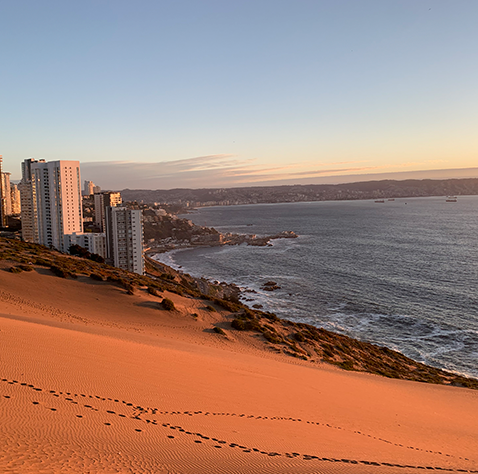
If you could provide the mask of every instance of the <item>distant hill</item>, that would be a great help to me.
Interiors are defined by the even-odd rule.
[[[124,200],[148,203],[185,204],[192,206],[292,202],[300,202],[334,200],[348,200],[437,196],[458,195],[478,195],[478,178],[467,178],[469,179],[419,180],[414,179],[371,181],[332,185],[303,185],[227,188],[205,189],[140,190],[134,190],[126,189],[121,192]]]

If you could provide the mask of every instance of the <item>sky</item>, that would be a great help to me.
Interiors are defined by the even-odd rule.
[[[11,180],[21,179],[21,162],[26,158],[80,161],[82,177],[106,189],[155,189],[220,187],[358,181],[386,177],[478,177],[478,0],[159,0],[83,0],[79,2],[59,0],[0,0],[0,148],[4,170],[12,173]]]

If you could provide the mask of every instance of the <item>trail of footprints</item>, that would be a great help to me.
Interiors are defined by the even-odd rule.
[[[96,412],[102,412],[122,418],[131,418],[142,422],[146,424],[161,427],[175,432],[194,437],[193,443],[200,444],[207,442],[212,443],[214,448],[220,449],[225,448],[239,449],[246,453],[253,452],[272,457],[281,456],[288,458],[301,458],[308,461],[315,460],[328,462],[356,464],[426,470],[434,470],[452,472],[478,473],[478,470],[456,469],[445,468],[434,466],[416,466],[373,461],[329,458],[295,452],[283,453],[264,451],[259,449],[225,441],[199,433],[187,431],[181,426],[168,423],[162,423],[156,419],[145,418],[145,416],[155,415],[207,416],[224,416],[248,419],[302,423],[320,426],[338,430],[342,430],[343,428],[325,423],[310,421],[288,417],[272,417],[220,412],[186,411],[162,411],[157,408],[144,407],[122,400],[80,393],[63,392],[54,390],[45,390],[23,382],[1,378],[1,382],[12,385],[17,384],[33,391],[45,393],[57,398],[61,397],[72,404],[77,405]],[[358,431],[353,431],[353,433],[406,449],[453,457],[449,454],[399,444]],[[130,409],[132,414],[128,415],[112,410],[103,410],[94,406],[90,400],[97,402],[103,402],[108,401],[116,403],[121,407]],[[12,397],[8,395],[0,395],[0,399],[8,400]],[[45,407],[53,412],[58,410],[54,407]],[[32,405],[42,405],[37,401],[33,400]],[[176,437],[172,434],[165,436],[171,439]],[[135,428],[136,432],[141,433],[143,429]],[[84,415],[76,414],[77,418],[81,419]],[[105,422],[104,425],[111,426],[112,422]],[[468,458],[458,457],[458,458],[469,462]]]

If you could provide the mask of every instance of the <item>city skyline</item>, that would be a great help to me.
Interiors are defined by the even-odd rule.
[[[478,94],[476,90],[478,33],[475,29],[478,4],[467,1],[308,1],[264,1],[256,2],[181,1],[173,3],[144,1],[134,6],[126,1],[72,4],[57,1],[10,3],[0,7],[6,26],[1,30],[4,66],[2,98],[1,139],[4,171],[11,172],[12,183],[21,179],[21,162],[26,158],[81,161],[82,176],[107,189],[141,188],[152,189],[253,186],[258,185],[331,183],[405,177],[478,177],[478,145],[474,136],[478,118]]]

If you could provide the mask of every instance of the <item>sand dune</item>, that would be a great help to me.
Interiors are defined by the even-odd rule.
[[[159,299],[143,291],[131,296],[119,287],[85,278],[66,280],[54,276],[47,270],[37,268],[34,272],[15,274],[0,272],[0,472],[17,473],[214,473],[412,473],[433,469],[451,472],[478,472],[478,392],[467,389],[392,380],[311,363],[268,351],[263,343],[247,334],[227,330],[227,338],[211,331],[212,324],[223,316],[206,310],[205,301],[169,294],[179,311],[169,312],[158,308]]]

